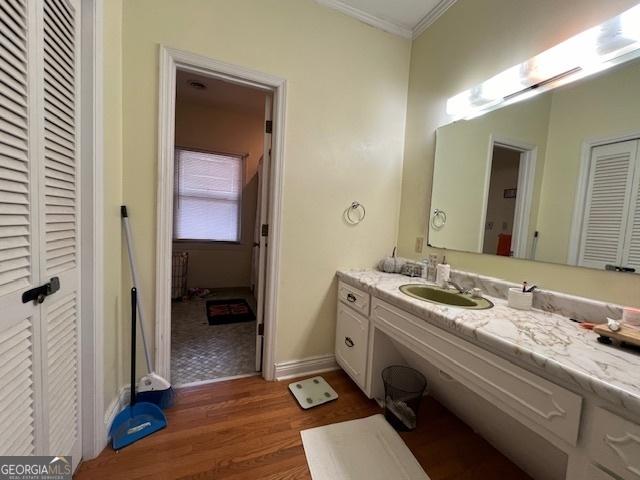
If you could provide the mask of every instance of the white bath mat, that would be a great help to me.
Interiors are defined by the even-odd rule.
[[[370,417],[301,431],[303,444],[312,479],[320,480],[430,480],[427,475],[396,431],[389,425],[382,415],[375,415]]]
[[[317,376],[289,384],[289,388],[300,405],[304,410],[337,399],[338,395],[322,376]]]

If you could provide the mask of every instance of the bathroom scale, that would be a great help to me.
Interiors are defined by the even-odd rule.
[[[322,376],[318,376],[291,383],[287,386],[303,409],[308,409],[337,399],[338,395],[326,381]]]

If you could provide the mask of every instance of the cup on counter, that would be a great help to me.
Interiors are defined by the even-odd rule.
[[[533,296],[533,292],[523,292],[521,288],[510,288],[508,292],[508,303],[509,307],[516,309],[523,310],[531,310],[532,306]]]

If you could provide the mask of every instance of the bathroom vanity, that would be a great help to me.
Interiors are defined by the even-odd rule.
[[[458,383],[476,394],[566,455],[566,480],[640,479],[640,353],[598,343],[596,334],[580,328],[574,320],[603,321],[605,317],[619,314],[619,307],[546,291],[537,292],[533,310],[522,311],[509,308],[505,299],[507,289],[513,285],[494,279],[457,272],[453,273],[455,280],[466,288],[479,287],[487,294],[494,307],[483,310],[469,310],[416,299],[402,292],[400,286],[412,283],[429,283],[424,280],[372,270],[339,271],[336,340],[335,354],[338,363],[369,398],[381,399],[385,396],[380,371],[389,364],[415,364],[427,361],[446,381]],[[529,465],[547,461],[532,451]]]

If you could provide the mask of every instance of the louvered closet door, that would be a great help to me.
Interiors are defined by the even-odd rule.
[[[622,261],[621,265],[628,268],[634,268],[639,275],[640,273],[640,142],[637,142],[637,149],[635,163],[635,172],[631,190],[628,222]]]
[[[629,199],[632,189],[632,182],[638,150],[638,141],[628,141],[593,148],[591,159],[579,258],[579,265],[595,268],[604,269],[606,265],[621,265],[627,221],[629,213]]]
[[[31,303],[23,304],[21,300],[22,292],[37,285],[39,281],[38,185],[37,141],[33,138],[31,126],[36,119],[34,98],[29,88],[35,74],[35,64],[28,52],[35,42],[34,15],[35,10],[29,0],[0,0],[0,387],[0,455],[30,455],[43,451],[44,446],[42,430],[43,421],[42,408],[40,333],[40,308]]]
[[[81,452],[80,403],[80,315],[79,282],[80,272],[78,219],[79,215],[79,76],[79,31],[80,11],[78,2],[67,0],[42,0],[41,71],[44,79],[40,86],[42,121],[40,128],[41,155],[39,199],[40,213],[40,272],[43,279],[59,277],[61,289],[43,303],[41,313],[44,389],[46,425],[47,453],[54,455],[73,455],[74,465],[79,461]]]
[[[80,384],[79,239],[78,235],[79,193],[77,186],[79,159],[79,80],[78,76],[79,36],[79,4],[68,0],[0,0],[0,386],[0,455],[72,455],[75,467],[81,457],[80,403]],[[22,303],[22,293],[47,282],[55,275],[60,281],[60,290],[46,298],[43,304]]]

